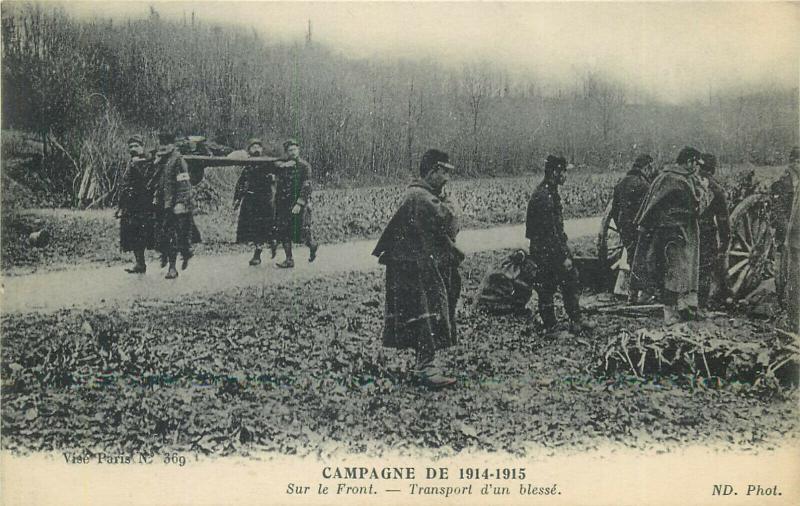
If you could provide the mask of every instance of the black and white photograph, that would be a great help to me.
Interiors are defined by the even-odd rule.
[[[0,388],[0,501],[4,504],[297,504],[798,504],[800,499],[800,5],[794,2],[460,2],[2,1]]]

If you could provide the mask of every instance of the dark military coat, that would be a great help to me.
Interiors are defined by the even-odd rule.
[[[119,198],[118,207],[121,212],[120,223],[120,246],[123,251],[132,251],[153,248],[153,229],[155,218],[155,208],[153,202],[156,172],[151,159],[138,157],[130,159],[125,169],[119,191]]]
[[[564,260],[571,257],[563,222],[563,210],[557,186],[550,184],[546,181],[542,181],[537,187],[531,196],[528,204],[526,222],[526,236],[530,241],[530,252],[534,261],[545,269],[549,269],[562,264]]]
[[[312,188],[312,170],[310,164],[302,159],[298,159],[292,167],[277,167],[277,191],[275,200],[276,232],[278,239],[282,241],[303,242],[310,237],[312,220],[311,202]],[[303,208],[299,215],[293,215],[291,211],[296,204],[300,204]],[[283,160],[283,164],[293,160]]]
[[[241,205],[237,225],[236,241],[240,243],[252,242],[257,243],[266,243],[276,238],[275,223],[276,176],[264,167],[245,165],[234,189],[234,201],[240,201]]]
[[[461,289],[461,279],[457,268],[465,256],[455,244],[458,227],[456,215],[450,202],[436,193],[425,181],[417,180],[409,186],[399,208],[386,227],[372,253],[386,268],[386,298],[383,341],[385,347],[439,350],[454,345],[457,341],[455,310]]]
[[[649,189],[650,182],[639,168],[631,168],[615,187],[613,194],[611,214],[618,228],[621,240],[628,251],[629,258],[633,259],[637,235],[637,228],[635,220],[641,205]]]

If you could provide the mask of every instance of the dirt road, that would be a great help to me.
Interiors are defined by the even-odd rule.
[[[371,252],[376,240],[366,240],[321,246],[318,260],[312,264],[307,262],[307,249],[298,247],[295,251],[296,267],[290,270],[278,269],[266,254],[261,267],[248,266],[248,256],[243,254],[195,257],[187,271],[181,272],[177,280],[164,280],[164,271],[151,261],[147,275],[129,275],[119,266],[109,267],[81,266],[65,271],[39,273],[4,278],[2,288],[2,312],[53,311],[61,308],[101,306],[112,304],[125,304],[142,299],[168,299],[195,292],[212,293],[233,288],[280,283],[293,279],[311,278],[337,272],[375,269],[380,267]],[[464,231],[458,236],[458,244],[467,253],[516,247],[527,247],[523,225]],[[565,228],[570,239],[596,234],[601,219],[595,217],[565,221]],[[283,259],[280,250],[277,259]]]

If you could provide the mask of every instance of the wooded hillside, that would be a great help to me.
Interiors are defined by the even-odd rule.
[[[124,21],[77,19],[52,6],[3,2],[2,11],[2,127],[32,132],[42,143],[42,157],[26,166],[49,184],[52,191],[74,196],[87,170],[111,199],[117,174],[126,156],[124,143],[128,133],[143,132],[150,136],[162,126],[187,134],[202,134],[238,148],[250,136],[264,136],[275,148],[286,136],[298,137],[321,182],[406,179],[423,151],[433,145],[447,150],[466,175],[513,174],[537,169],[548,152],[560,152],[575,162],[598,167],[625,165],[643,149],[667,158],[686,143],[715,153],[722,162],[781,163],[788,149],[797,142],[798,94],[795,90],[766,90],[740,95],[711,95],[700,103],[667,106],[591,72],[577,72],[574,86],[555,88],[544,77],[510,78],[508,70],[482,62],[453,66],[440,61],[352,60],[307,37],[292,44],[279,44],[254,29],[218,25],[191,15],[182,20],[163,20],[154,7],[147,18]]]

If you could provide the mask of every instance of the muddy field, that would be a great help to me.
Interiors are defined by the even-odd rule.
[[[195,295],[172,301],[140,301],[129,307],[4,316],[2,320],[2,442],[5,447],[21,453],[55,450],[116,453],[180,451],[215,455],[251,455],[264,451],[304,455],[340,451],[378,455],[389,449],[410,453],[424,448],[446,456],[465,448],[525,454],[531,451],[581,451],[612,443],[647,451],[665,451],[688,444],[718,445],[735,450],[766,450],[798,438],[798,396],[797,389],[731,379],[704,381],[702,375],[682,374],[636,375],[622,370],[611,374],[604,370],[604,346],[613,335],[643,328],[659,330],[659,321],[596,314],[599,325],[594,334],[543,339],[537,319],[494,317],[470,310],[471,298],[487,265],[503,252],[470,255],[462,268],[465,284],[458,345],[441,355],[442,365],[459,379],[456,389],[440,392],[422,391],[411,382],[411,352],[384,351],[380,345],[383,301],[382,271],[344,274],[272,287]],[[689,333],[709,329],[730,338],[759,343],[773,339],[772,322],[717,315],[704,323],[690,323]]]

